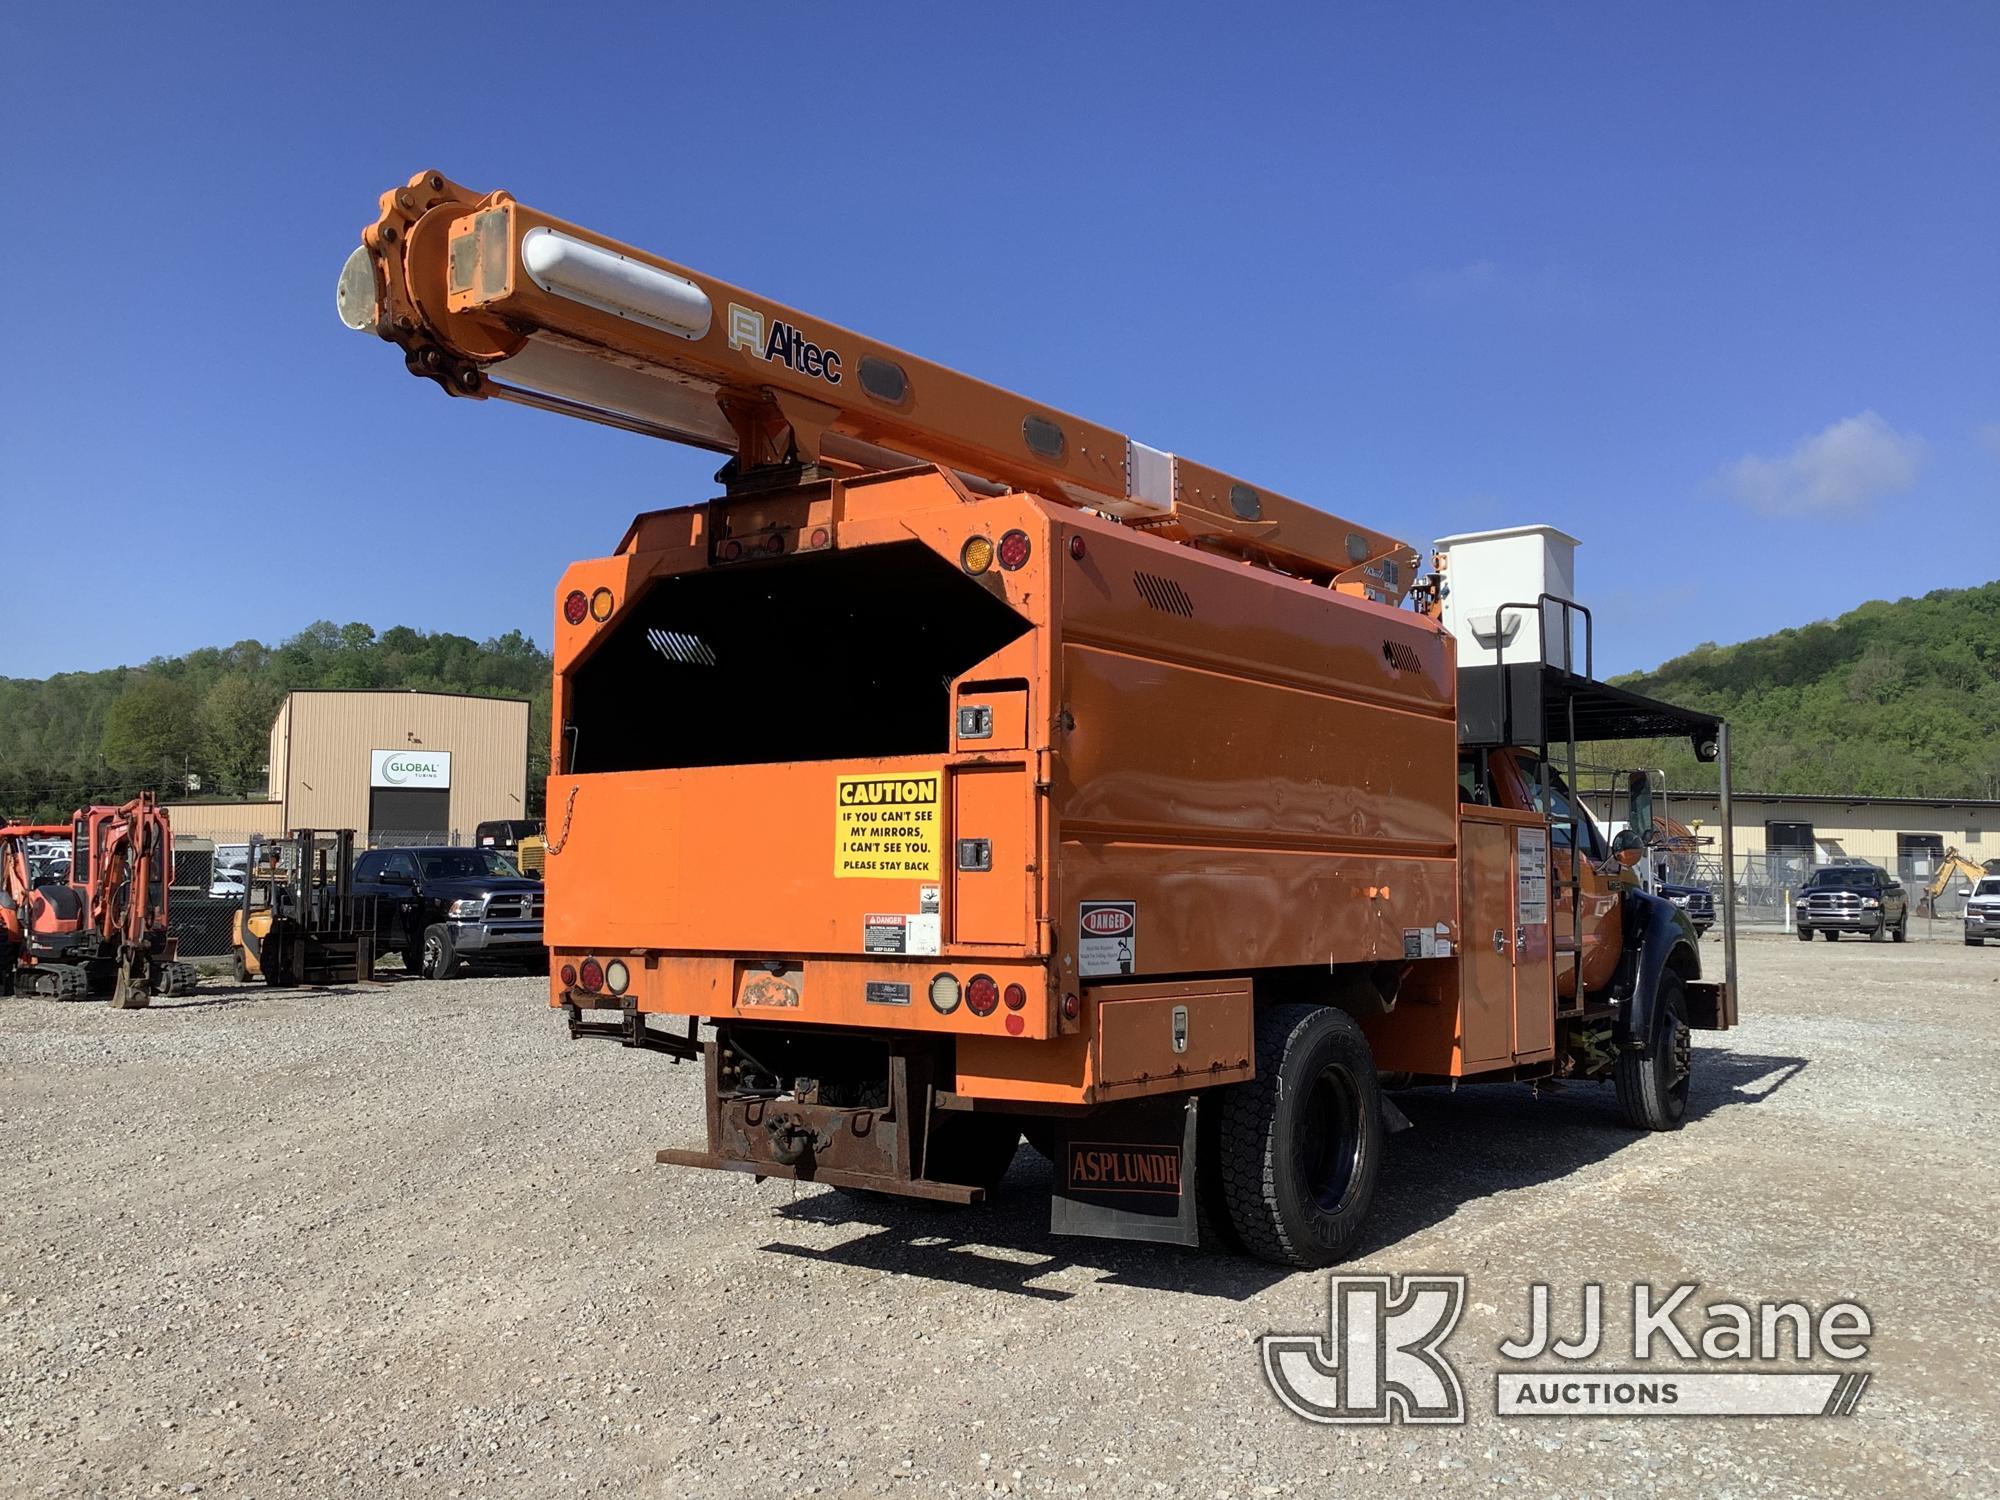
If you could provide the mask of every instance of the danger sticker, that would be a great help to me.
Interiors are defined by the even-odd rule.
[[[871,914],[864,917],[864,951],[871,953],[888,953],[901,954],[907,951],[907,916],[900,914]]]
[[[1078,971],[1083,976],[1134,974],[1136,961],[1136,903],[1129,901],[1085,901],[1079,907]]]
[[[837,778],[835,878],[937,879],[940,865],[940,775],[931,773],[899,776],[842,776]]]

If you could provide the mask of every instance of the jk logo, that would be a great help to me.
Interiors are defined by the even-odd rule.
[[[1466,1419],[1464,1396],[1456,1370],[1440,1350],[1463,1312],[1468,1278],[1462,1275],[1408,1275],[1397,1290],[1390,1276],[1335,1276],[1330,1278],[1330,1317],[1325,1334],[1266,1334],[1259,1341],[1266,1378],[1277,1397],[1298,1416],[1319,1423],[1463,1424]]]

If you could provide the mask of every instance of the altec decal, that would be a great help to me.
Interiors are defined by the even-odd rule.
[[[834,385],[841,384],[843,358],[838,351],[822,347],[805,337],[801,330],[780,319],[767,320],[760,310],[730,302],[728,306],[728,346],[732,349],[741,349],[761,359],[782,364],[795,371]]]

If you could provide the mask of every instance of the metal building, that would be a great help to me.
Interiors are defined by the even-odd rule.
[[[470,840],[478,822],[526,817],[529,704],[524,700],[436,692],[311,690],[289,694],[272,723],[269,753],[269,797],[261,802],[187,802],[170,808],[176,835],[218,839],[298,827],[355,828],[376,844]]]

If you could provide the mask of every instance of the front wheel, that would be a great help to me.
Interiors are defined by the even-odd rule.
[[[421,952],[421,974],[426,979],[440,980],[452,977],[457,970],[458,962],[455,941],[449,927],[443,924],[433,924],[425,929]]]
[[[1907,941],[1908,935],[1908,913],[1906,909],[1891,933],[1894,942],[1903,943]]]
[[[1968,937],[1964,939],[1965,945],[1976,947],[1984,945],[1984,939],[1979,937]]]
[[[1812,929],[1801,926],[1798,930],[1797,935],[1800,942],[1811,942],[1813,934]]]
[[[1616,1060],[1614,1074],[1618,1101],[1627,1123],[1636,1129],[1659,1131],[1679,1129],[1684,1120],[1692,1063],[1691,1031],[1687,1023],[1683,980],[1670,970],[1662,974],[1656,996],[1650,1037],[1644,1050],[1621,1051]]]
[[[1833,929],[1827,929],[1824,935],[1826,940],[1830,942],[1836,942],[1840,939],[1841,933]]]
[[[1372,1199],[1384,1141],[1378,1074],[1366,1040],[1353,1018],[1338,1010],[1306,1003],[1261,1007],[1256,1016],[1257,1072],[1253,1080],[1221,1089],[1212,1094],[1219,1115],[1216,1160],[1228,1222],[1247,1250],[1264,1260],[1300,1268],[1337,1264],[1351,1249]]]

